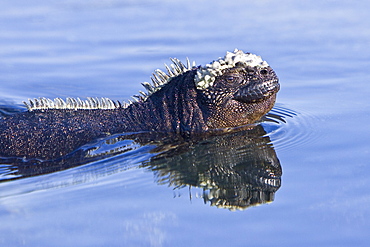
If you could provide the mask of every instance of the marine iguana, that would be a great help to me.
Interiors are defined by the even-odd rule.
[[[224,58],[220,58],[204,66],[191,65],[188,59],[186,65],[176,59],[170,59],[174,63],[169,66],[165,65],[167,73],[157,69],[151,79],[153,83],[142,83],[148,92],[134,96],[135,100],[128,103],[124,103],[106,98],[89,98],[85,100],[69,98],[65,101],[59,98],[53,100],[44,98],[35,99],[25,103],[28,111],[7,116],[0,119],[0,157],[21,157],[26,160],[31,159],[50,160],[65,156],[83,145],[96,139],[117,133],[134,132],[163,132],[174,133],[184,136],[191,136],[244,126],[256,122],[273,107],[279,87],[278,79],[272,68],[259,56],[236,49],[233,53],[228,51]]]

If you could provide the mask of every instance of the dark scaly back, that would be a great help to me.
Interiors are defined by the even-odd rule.
[[[173,132],[186,135],[196,132],[208,130],[203,120],[202,113],[198,105],[195,86],[193,82],[195,71],[194,69],[174,78],[162,89],[153,93],[144,101],[132,103],[127,108],[103,109],[82,109],[78,110],[68,109],[38,109],[5,117],[0,120],[0,156],[11,156],[31,158],[51,159],[66,155],[81,146],[98,138],[117,133],[149,131],[164,132]]]
[[[183,89],[190,85],[180,83],[183,81],[193,85],[194,72],[188,73],[193,67],[188,60],[186,66],[176,59],[171,59],[173,64],[166,66],[168,74],[158,70],[153,74],[152,83],[142,83],[148,92],[137,95],[128,103],[111,100],[107,98],[89,98],[85,100],[71,98],[63,99],[57,98],[53,100],[45,98],[34,99],[24,103],[29,111],[0,118],[0,157],[21,157],[27,159],[37,158],[43,160],[54,159],[68,154],[80,147],[96,139],[116,133],[143,131],[174,131],[179,132],[171,118],[179,122],[180,117],[169,115],[176,110],[170,108],[173,104],[164,100],[164,95],[174,101],[177,105],[181,105],[179,98],[184,99],[189,97],[174,95],[170,96],[166,94],[180,92],[173,85],[180,85]]]

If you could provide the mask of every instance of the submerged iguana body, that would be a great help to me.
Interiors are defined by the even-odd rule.
[[[4,117],[0,121],[0,157],[23,157],[27,159],[35,158],[45,160],[53,159],[64,156],[81,146],[98,138],[117,133],[150,131],[155,132],[169,132],[188,136],[251,124],[258,120],[273,107],[279,86],[277,77],[268,64],[256,55],[237,50],[203,67],[186,66],[177,60],[173,59],[174,64],[170,67],[166,66],[168,74],[157,70],[152,79],[153,84],[143,83],[149,93],[138,96],[139,100],[128,105],[106,99],[91,99],[84,101],[77,99],[70,99],[66,102],[59,99],[51,100],[41,98],[26,103],[28,111]]]

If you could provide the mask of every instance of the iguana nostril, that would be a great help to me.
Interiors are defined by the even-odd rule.
[[[263,69],[259,72],[263,75],[269,74],[267,73],[269,72],[265,69]]]

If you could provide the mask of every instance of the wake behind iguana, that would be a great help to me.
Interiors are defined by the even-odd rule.
[[[53,100],[44,98],[35,99],[25,103],[28,111],[7,116],[0,119],[0,157],[21,157],[25,159],[35,159],[48,160],[61,157],[96,139],[118,133],[133,132],[165,132],[177,134],[183,136],[191,136],[230,129],[251,124],[257,121],[273,107],[279,87],[278,79],[272,68],[258,56],[237,49],[233,52],[227,52],[224,58],[220,58],[205,66],[192,66],[188,60],[186,65],[176,59],[171,59],[173,63],[166,67],[167,72],[156,70],[152,78],[152,83],[142,83],[148,92],[134,96],[135,100],[128,103],[124,103],[106,98],[89,98],[85,100],[69,98],[65,101],[59,98]]]

